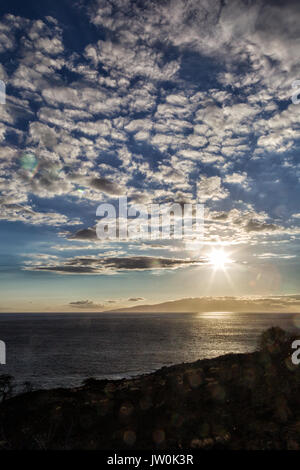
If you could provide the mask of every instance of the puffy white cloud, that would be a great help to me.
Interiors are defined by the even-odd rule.
[[[236,172],[231,174],[226,174],[225,178],[224,176],[224,181],[225,183],[234,184],[240,184],[244,186],[248,186],[246,185],[245,184],[247,181],[247,172],[239,173]]]
[[[217,176],[208,177],[203,175],[197,185],[197,194],[200,202],[205,202],[210,200],[215,201],[221,199],[227,198],[229,194],[228,190],[226,190],[222,185],[221,177]]]
[[[106,70],[109,70],[118,76],[118,74],[122,74],[122,77],[132,78],[138,76],[144,76],[155,80],[170,79],[174,77],[179,68],[179,64],[175,60],[166,63],[162,54],[145,45],[139,45],[135,44],[135,47],[130,48],[125,44],[121,42],[113,42],[109,40],[103,41],[100,40],[96,45],[86,47],[86,55],[96,66],[100,61]]]

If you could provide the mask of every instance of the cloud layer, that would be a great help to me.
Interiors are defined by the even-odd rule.
[[[70,33],[72,24],[50,15],[34,18],[8,13],[0,17],[0,77],[7,85],[6,105],[0,105],[0,218],[2,225],[19,223],[32,231],[28,236],[28,252],[32,252],[32,260],[25,263],[26,271],[46,271],[61,274],[104,274],[175,269],[202,263],[202,252],[196,256],[184,247],[162,241],[162,248],[128,240],[116,248],[113,242],[108,248],[115,254],[98,256],[100,243],[96,235],[96,208],[102,202],[116,202],[118,197],[126,195],[130,202],[146,204],[180,202],[201,202],[205,204],[205,238],[197,241],[204,246],[212,244],[238,244],[248,247],[268,243],[276,254],[276,243],[290,243],[286,255],[294,258],[299,238],[299,145],[300,139],[299,108],[291,102],[292,82],[300,77],[300,9],[297,1],[273,2],[269,1],[175,0],[138,2],[129,0],[97,0],[72,5],[72,16],[84,19],[80,40]],[[55,256],[46,262],[36,259],[31,238],[38,227],[41,231],[41,242],[51,237],[51,243],[43,254]],[[67,249],[79,250],[82,245],[82,256],[72,253],[67,259],[60,253]],[[82,243],[90,243],[89,250],[96,250],[88,257]],[[155,249],[165,250],[162,254],[152,254]]]

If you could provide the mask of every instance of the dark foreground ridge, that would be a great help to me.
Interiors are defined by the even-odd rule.
[[[2,449],[161,449],[300,449],[300,366],[292,365],[291,356],[294,351],[291,346],[294,339],[278,328],[272,328],[263,334],[260,341],[260,350],[249,354],[230,354],[210,360],[201,360],[188,364],[165,367],[154,373],[127,380],[114,381],[89,379],[80,388],[45,390],[30,392],[5,400],[0,406],[0,444]]]

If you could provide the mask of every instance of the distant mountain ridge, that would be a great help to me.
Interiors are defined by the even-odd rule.
[[[219,311],[230,312],[252,312],[293,313],[300,312],[300,302],[299,295],[287,295],[285,296],[277,296],[260,298],[240,297],[211,297],[187,298],[155,304],[140,305],[131,307],[109,310],[109,312],[130,312],[153,313],[157,312],[162,313],[172,312],[177,313],[215,312]]]

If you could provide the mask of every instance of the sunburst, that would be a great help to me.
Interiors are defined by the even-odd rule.
[[[208,256],[209,263],[212,265],[215,270],[219,270],[220,269],[225,270],[226,268],[232,261],[230,258],[228,253],[227,253],[222,249],[215,249],[209,253]]]

